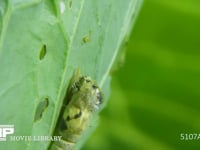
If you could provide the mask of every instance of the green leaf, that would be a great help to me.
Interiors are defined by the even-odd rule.
[[[0,124],[13,124],[15,129],[15,133],[7,138],[9,139],[13,136],[21,136],[25,135],[30,136],[47,135],[52,135],[56,124],[69,81],[74,71],[79,67],[83,75],[88,75],[95,79],[102,88],[106,98],[108,97],[109,73],[121,45],[124,39],[130,31],[136,17],[142,0],[109,1],[105,0],[98,1],[90,0],[71,0],[67,1],[63,0],[28,0],[2,0],[0,3],[0,94],[0,114],[3,114],[0,119]],[[0,144],[0,149],[46,149],[50,141],[40,141],[36,142],[23,140],[15,142],[9,140]]]

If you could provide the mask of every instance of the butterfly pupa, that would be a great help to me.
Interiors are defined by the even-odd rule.
[[[59,119],[57,128],[56,129],[55,134],[62,137],[61,141],[56,141],[51,144],[50,149],[51,150],[72,150],[74,146],[80,139],[85,130],[90,126],[91,121],[92,117],[94,117],[95,112],[97,112],[102,102],[102,93],[100,89],[97,85],[95,81],[91,79],[91,77],[81,75],[80,70],[78,70],[74,75],[71,80],[68,89],[67,94],[63,108],[61,112],[61,115]]]

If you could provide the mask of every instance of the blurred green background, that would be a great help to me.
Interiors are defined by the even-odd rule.
[[[97,129],[89,139],[83,148],[86,150],[106,150],[115,149],[119,150],[123,149],[140,150],[162,150],[166,149],[185,150],[193,150],[200,149],[200,140],[180,140],[180,133],[200,133],[200,0],[145,0],[131,35],[126,54],[126,58],[123,67],[113,74],[111,86],[111,95],[107,107],[100,113],[100,121]]]

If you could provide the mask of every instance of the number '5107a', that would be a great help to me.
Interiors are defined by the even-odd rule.
[[[180,136],[180,140],[200,140],[200,133],[181,133]]]

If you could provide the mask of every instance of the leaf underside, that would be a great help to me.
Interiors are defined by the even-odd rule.
[[[89,0],[75,0],[71,1],[63,0],[28,0],[2,0],[0,3],[0,92],[0,114],[4,114],[0,119],[0,124],[13,124],[15,128],[14,136],[26,135],[30,136],[43,135],[49,136],[53,133],[70,78],[75,70],[79,67],[83,75],[91,76],[101,86],[106,98],[108,97],[109,73],[123,40],[130,31],[138,12],[141,2],[140,0],[111,1],[103,0],[99,1]],[[40,141],[36,142],[26,141],[24,140],[19,142],[5,142],[1,143],[0,148],[7,149],[47,149],[49,142]],[[34,117],[38,107],[41,107],[37,119]],[[44,106],[40,104],[45,100]]]

